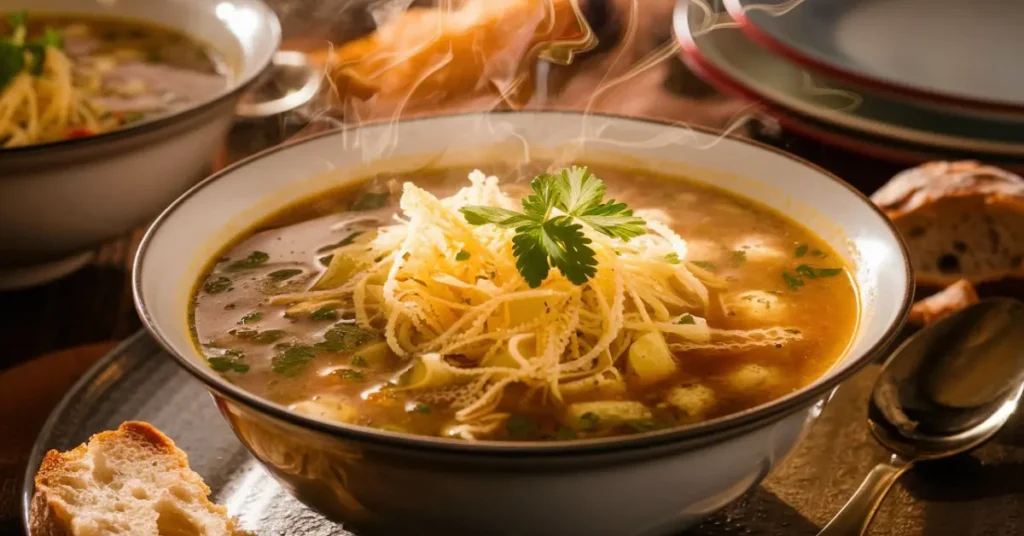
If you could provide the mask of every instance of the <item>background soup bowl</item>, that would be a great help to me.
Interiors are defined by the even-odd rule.
[[[905,248],[886,218],[847,184],[787,155],[747,142],[649,121],[558,112],[447,115],[329,133],[266,152],[207,179],[173,204],[154,224],[140,248],[134,271],[135,303],[149,330],[185,368],[208,385],[221,411],[243,443],[297,498],[333,519],[349,524],[417,534],[442,528],[472,534],[587,535],[668,534],[693,523],[753,488],[795,445],[838,383],[883,351],[899,329],[911,300],[911,280]],[[406,435],[317,420],[291,413],[284,407],[249,394],[212,373],[193,344],[187,322],[191,290],[207,262],[224,243],[276,209],[339,184],[384,171],[393,172],[448,164],[485,163],[494,158],[526,158],[530,155],[618,162],[678,174],[753,198],[787,214],[822,236],[854,266],[861,306],[857,336],[840,362],[824,377],[804,389],[757,408],[688,427],[623,438],[529,444],[483,443]]]
[[[214,96],[177,112],[97,136],[11,149],[0,149],[0,290],[27,286],[60,276],[88,261],[88,249],[149,220],[206,173],[231,125],[239,98],[270,63],[280,43],[280,27],[275,13],[259,0],[174,0],[155,2],[151,0],[0,0],[0,13],[28,10],[30,14],[49,12],[118,17],[147,21],[175,29],[210,47],[224,59],[232,74],[225,88]]]

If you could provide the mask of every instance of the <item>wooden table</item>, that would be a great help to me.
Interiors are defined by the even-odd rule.
[[[141,328],[129,292],[130,264],[142,230],[133,230],[99,248],[92,264],[61,280],[31,289],[0,293],[5,318],[0,328],[0,451],[0,533],[20,531],[18,494],[25,457],[46,415],[76,378],[115,343]],[[629,93],[635,97],[611,94],[597,107],[602,111],[657,116],[676,121],[720,127],[746,106],[720,95],[693,75],[677,60],[672,60],[630,83]],[[867,193],[874,190],[899,169],[896,165],[853,154],[783,133],[755,134],[758,138],[797,154],[836,173]],[[220,167],[295,134],[295,121],[272,122],[261,125],[236,126],[215,167]],[[605,52],[582,58],[577,64],[552,70],[552,87],[572,105],[573,93],[586,96],[589,81],[597,80],[611,60]],[[322,13],[312,5],[322,5],[298,0],[278,0],[286,32],[302,36],[302,44],[319,43],[307,29]],[[653,0],[643,4],[641,53],[668,38],[665,9],[673,3],[666,0]],[[340,26],[320,23],[314,26],[324,35],[349,36],[362,32],[347,18]],[[306,11],[294,9],[297,5],[307,6]]]

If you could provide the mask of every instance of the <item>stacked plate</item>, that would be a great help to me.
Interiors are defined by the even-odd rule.
[[[1011,167],[1024,167],[1024,33],[1018,29],[1024,18],[1024,2],[996,0],[680,0],[674,15],[674,28],[688,66],[721,89],[756,101],[789,130],[854,151],[891,160],[914,162],[939,158],[976,158]]]

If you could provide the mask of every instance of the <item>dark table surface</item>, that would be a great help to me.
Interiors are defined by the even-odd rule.
[[[26,362],[55,351],[123,339],[140,328],[129,289],[131,259],[143,232],[139,228],[97,248],[92,264],[58,281],[25,290],[0,293],[4,320],[0,326],[0,381],[20,381],[9,376],[25,367]],[[1003,453],[984,459],[969,457],[942,465],[940,470],[911,475],[908,482],[883,511],[883,521],[900,528],[887,534],[923,534],[926,528],[953,521],[940,510],[929,513],[929,524],[901,522],[900,508],[912,509],[921,500],[945,501],[954,504],[966,503],[980,515],[990,511],[1004,512],[1007,501],[1021,506],[1024,492],[1024,466],[1019,455],[1023,442],[1019,425],[999,439],[1010,444],[1013,455]],[[627,94],[608,94],[595,108],[605,112],[659,117],[668,120],[720,128],[737,124],[736,117],[750,117],[750,106],[719,94],[686,69],[677,58],[671,58],[630,83]],[[778,130],[756,120],[743,122],[738,131],[802,157],[833,172],[866,193],[871,193],[902,167],[834,148]],[[282,16],[287,46],[306,49],[359,34],[373,24],[360,9],[329,11],[327,2],[280,0],[272,2]],[[291,116],[262,123],[236,126],[212,168],[217,168],[303,132],[332,126],[329,120],[306,128],[304,116]],[[556,105],[574,107],[604,74],[619,69],[605,47],[570,66],[552,68],[552,99]],[[622,55],[632,54],[634,62],[669,38],[667,10],[673,2],[666,0],[645,0],[641,5],[637,45]],[[831,436],[831,444],[816,444],[822,452],[802,457],[822,466],[818,478],[835,479],[835,470],[863,473],[867,462],[839,467],[830,460],[858,455],[845,450],[844,434],[863,434],[862,426],[852,426],[850,430]],[[17,517],[5,495],[17,488],[15,463],[0,475],[0,533]],[[979,524],[978,531],[962,524],[963,531],[942,534],[1018,534],[1020,518]],[[801,495],[801,486],[795,484],[773,494],[770,500],[786,502],[789,494]],[[602,16],[614,21],[625,0],[609,0],[613,8]],[[39,423],[18,423],[18,432],[32,438]],[[1020,288],[1003,285],[981,290],[986,293],[1017,293]],[[746,499],[757,507],[763,487]],[[812,514],[811,521],[821,522],[828,514],[824,510]],[[613,42],[616,24],[608,23],[608,42]],[[0,442],[12,428],[0,422]],[[95,359],[99,346],[88,347],[88,359]],[[805,523],[808,518],[794,511],[794,523]],[[61,393],[55,393],[41,404],[54,404]],[[36,381],[47,382],[46,372],[35,375]],[[852,489],[836,489],[835,493],[848,494]],[[791,532],[780,524],[779,535]]]

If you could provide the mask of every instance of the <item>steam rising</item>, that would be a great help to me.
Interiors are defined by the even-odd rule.
[[[679,65],[680,46],[667,30],[676,0],[436,0],[429,2],[410,0],[377,0],[347,3],[346,12],[332,14],[341,21],[364,20],[377,29],[353,41],[333,43],[322,54],[326,89],[313,116],[318,124],[346,128],[342,138],[344,149],[358,149],[364,162],[389,158],[399,143],[396,123],[403,118],[466,111],[564,109],[584,111],[577,140],[566,140],[568,146],[581,146],[591,139],[616,140],[606,121],[590,121],[590,115],[596,112],[661,119],[681,127],[670,134],[644,140],[618,143],[624,147],[659,147],[698,144],[692,124],[721,128],[723,135],[742,132],[756,115],[756,105],[720,98],[697,100],[676,95],[664,89],[666,79]],[[522,140],[522,161],[529,160],[529,145],[500,114],[481,114],[476,128]],[[709,0],[691,0],[691,9],[700,9],[704,15],[700,34],[736,24],[718,17]],[[858,94],[815,86],[808,74],[803,88],[810,94],[840,95],[850,102],[841,109],[853,109],[862,102]],[[748,9],[783,16],[804,1],[793,0],[778,5],[755,5]],[[618,24],[617,36],[606,27],[590,27],[596,9],[612,10],[611,24]],[[386,123],[390,128],[366,130],[348,128],[369,122]],[[598,37],[611,35],[614,44],[600,43]]]

